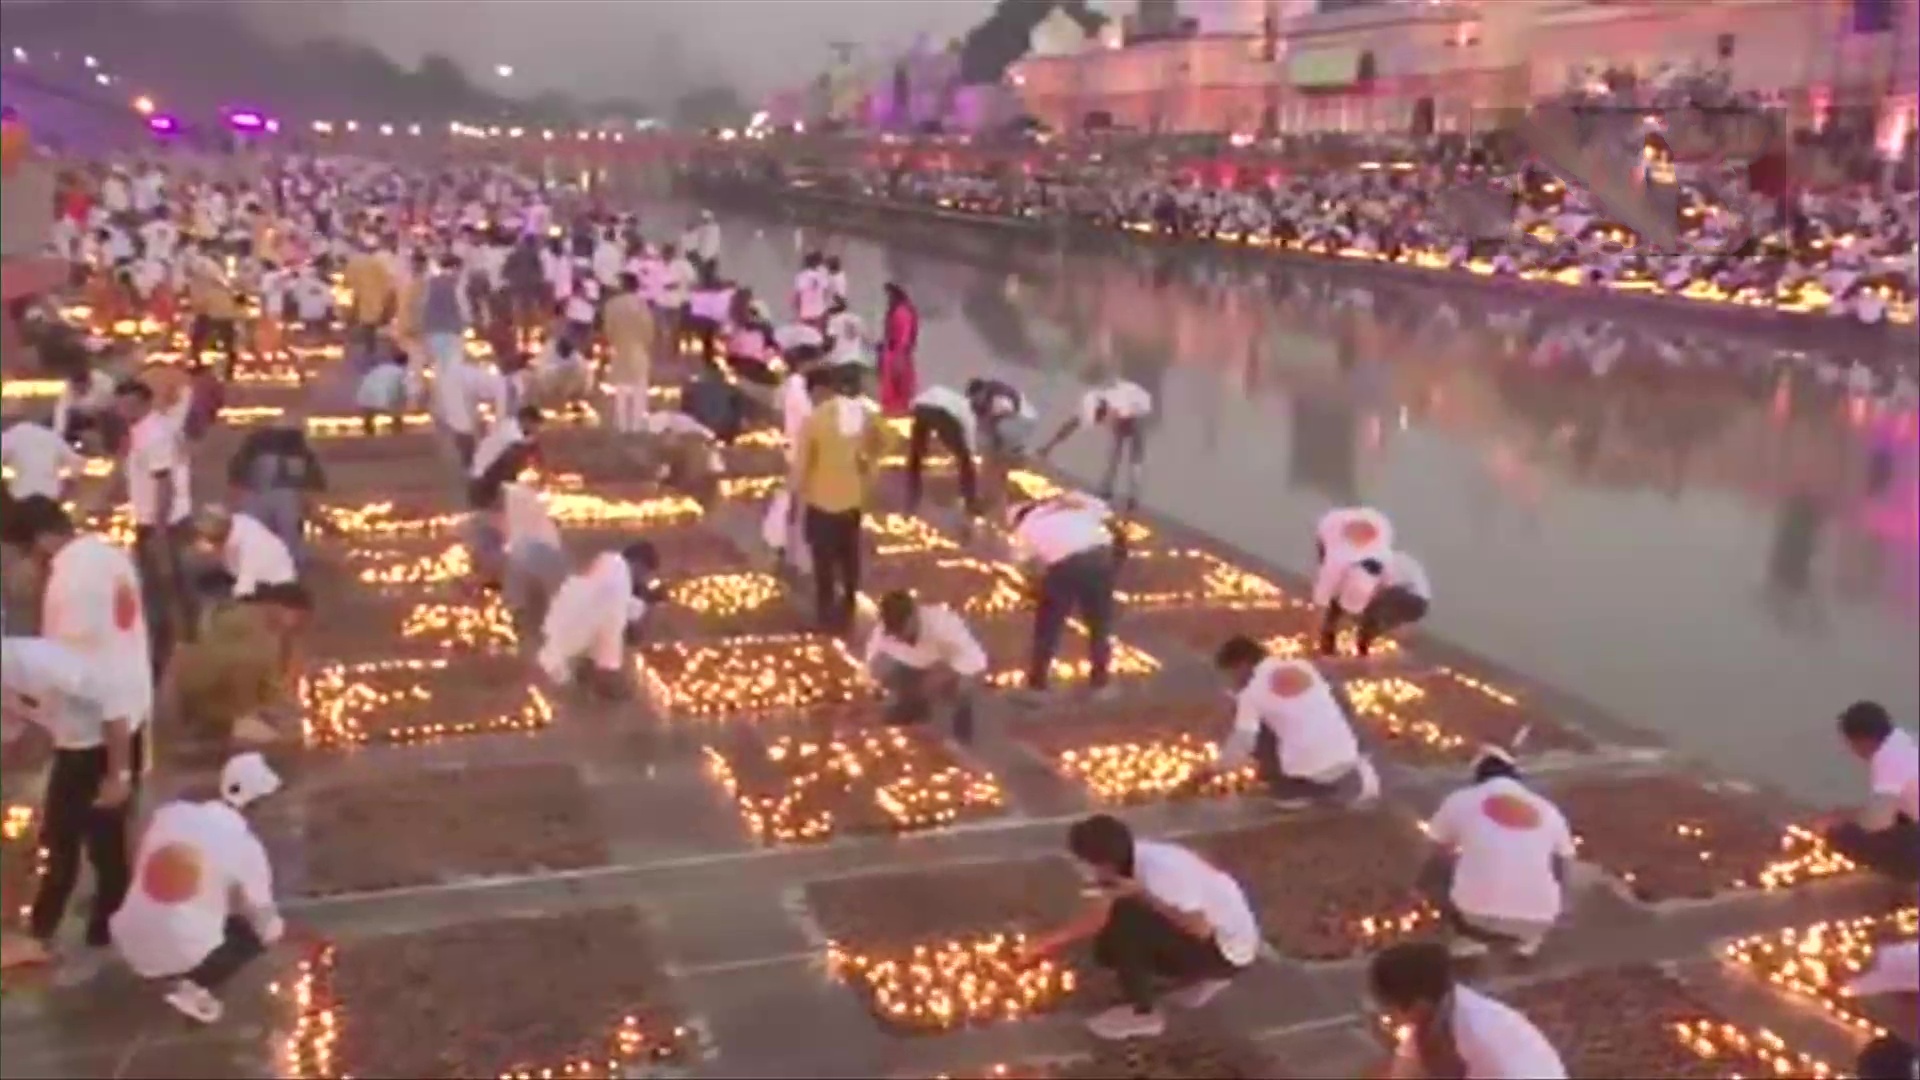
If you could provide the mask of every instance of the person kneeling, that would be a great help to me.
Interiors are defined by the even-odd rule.
[[[972,741],[975,687],[988,668],[985,653],[960,616],[946,605],[920,605],[909,591],[897,590],[884,595],[878,603],[878,621],[866,648],[865,660],[876,680],[886,687],[891,697],[886,713],[889,724],[913,724],[928,719],[935,707],[951,707],[955,738],[964,743]]]
[[[1511,753],[1499,747],[1485,747],[1474,764],[1474,784],[1448,795],[1427,825],[1427,835],[1439,848],[1419,877],[1423,888],[1447,914],[1455,932],[1452,955],[1463,958],[1485,954],[1489,942],[1510,943],[1519,957],[1532,958],[1562,911],[1564,882],[1576,854],[1570,826],[1555,804],[1524,786]]]
[[[280,789],[281,780],[258,753],[244,753],[229,760],[221,771],[219,800],[171,802],[156,812],[138,846],[134,887],[110,922],[113,942],[129,966],[142,977],[174,979],[165,1002],[184,1015],[205,1025],[217,1022],[225,1012],[217,992],[242,968],[283,936],[286,927],[274,904],[272,870],[265,849],[242,812]]]
[[[1309,662],[1270,656],[1258,642],[1240,635],[1225,642],[1215,656],[1216,666],[1236,688],[1236,710],[1232,731],[1220,747],[1214,771],[1231,772],[1251,754],[1264,785],[1281,807],[1292,809],[1319,803],[1356,806],[1372,802],[1380,794],[1380,777],[1369,759],[1361,754],[1351,724],[1325,679]],[[1213,771],[1203,771],[1189,783],[1204,783]]]
[[[181,645],[167,670],[161,691],[172,704],[171,713],[189,722],[202,745],[223,748],[230,744],[265,746],[281,742],[290,736],[273,719],[297,714],[302,657],[301,639],[312,610],[311,594],[298,583],[277,583],[257,586],[247,597],[219,606],[207,620],[197,640]]]
[[[536,660],[541,668],[556,685],[571,685],[579,675],[590,690],[616,700],[632,696],[632,683],[625,671],[626,647],[630,633],[642,622],[650,605],[659,601],[661,592],[653,579],[659,568],[657,552],[649,542],[638,541],[617,552],[601,552],[583,570],[566,579],[551,599],[543,624],[543,643]]]
[[[1910,885],[1920,880],[1920,751],[1913,736],[1893,723],[1886,709],[1876,702],[1861,701],[1849,706],[1838,719],[1838,730],[1853,754],[1867,762],[1871,792],[1865,805],[1853,813],[1824,822],[1827,842],[1841,855],[1899,884]]]
[[[1091,939],[1096,963],[1114,973],[1128,1002],[1089,1019],[1088,1027],[1098,1038],[1115,1039],[1158,1036],[1165,1030],[1165,1017],[1158,1007],[1161,999],[1182,1008],[1200,1008],[1213,999],[1256,959],[1260,938],[1257,922],[1240,884],[1190,849],[1170,843],[1136,840],[1128,826],[1110,815],[1095,815],[1073,824],[1068,835],[1068,850],[1090,874],[1103,893],[1098,901],[1069,923],[1028,943],[1024,954],[1029,961],[1044,958]],[[1158,992],[1157,983],[1177,984],[1163,999]]]

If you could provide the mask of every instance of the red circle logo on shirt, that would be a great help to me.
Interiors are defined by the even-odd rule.
[[[1486,817],[1501,827],[1517,831],[1529,831],[1542,826],[1542,818],[1538,809],[1528,800],[1509,793],[1491,795],[1482,801],[1481,808]]]
[[[129,632],[134,629],[141,615],[140,599],[136,589],[123,577],[116,583],[113,599],[113,616],[116,627],[123,632]]]
[[[1314,683],[1314,676],[1301,665],[1294,664],[1282,666],[1273,671],[1269,677],[1269,689],[1276,695],[1283,698],[1295,698],[1309,691]]]
[[[187,902],[197,895],[201,882],[201,860],[197,850],[186,844],[167,844],[151,852],[140,868],[140,887],[147,896],[160,904],[175,905]]]
[[[1371,545],[1379,539],[1380,531],[1374,523],[1364,520],[1353,520],[1343,525],[1340,531],[1342,539],[1347,543],[1356,547],[1363,547]]]

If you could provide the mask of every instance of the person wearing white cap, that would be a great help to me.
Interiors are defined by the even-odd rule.
[[[1216,773],[1232,772],[1251,757],[1265,786],[1280,808],[1296,809],[1320,803],[1355,806],[1373,802],[1380,794],[1380,777],[1369,759],[1361,753],[1349,720],[1325,678],[1309,662],[1270,656],[1260,643],[1243,635],[1227,640],[1215,654],[1215,665],[1235,687],[1235,714],[1231,733],[1222,741],[1213,769],[1198,772],[1188,783],[1197,787]]]
[[[281,789],[282,781],[260,754],[249,752],[230,758],[221,771],[218,800],[175,800],[157,810],[139,842],[134,887],[111,921],[113,942],[129,966],[142,977],[174,979],[164,999],[171,1007],[194,1020],[211,1025],[222,1017],[224,1006],[216,994],[235,973],[283,936],[286,927],[274,904],[272,868],[265,849],[242,812]]]
[[[1490,941],[1510,944],[1518,957],[1532,958],[1562,911],[1564,882],[1576,854],[1572,834],[1564,815],[1552,802],[1523,785],[1512,753],[1503,747],[1483,747],[1474,766],[1474,783],[1447,796],[1426,827],[1427,835],[1439,848],[1420,875],[1421,886],[1447,914],[1455,934],[1450,947],[1457,958],[1484,955]]]

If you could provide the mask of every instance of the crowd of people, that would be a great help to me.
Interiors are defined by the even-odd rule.
[[[359,412],[369,434],[400,429],[424,406],[456,465],[476,589],[498,589],[532,645],[528,676],[617,699],[633,692],[626,651],[665,600],[662,554],[642,536],[611,550],[570,551],[536,471],[549,418],[591,403],[635,450],[633,479],[713,500],[729,446],[764,414],[783,436],[788,474],[764,521],[768,544],[813,585],[814,619],[824,633],[858,634],[863,517],[880,509],[878,475],[896,423],[906,428],[908,509],[917,507],[934,445],[953,458],[967,516],[999,519],[1033,595],[1031,649],[1017,708],[1059,699],[1049,677],[1071,621],[1086,631],[1092,696],[1110,698],[1116,594],[1158,403],[1147,389],[1109,371],[1096,376],[1064,423],[1043,439],[1037,407],[1017,385],[981,376],[955,386],[923,384],[915,362],[921,323],[911,296],[889,283],[870,334],[843,266],[823,253],[806,254],[786,297],[764,298],[723,272],[721,230],[704,212],[660,241],[656,223],[600,205],[593,195],[489,167],[435,172],[360,160],[286,158],[244,177],[195,178],[150,161],[99,166],[66,191],[57,246],[85,303],[91,338],[42,327],[42,354],[66,385],[48,416],[9,416],[4,540],[39,584],[31,632],[5,638],[8,738],[43,727],[54,747],[39,836],[48,858],[23,938],[8,938],[8,965],[51,962],[83,854],[98,883],[84,941],[114,948],[139,975],[167,981],[166,1002],[193,1020],[216,1022],[231,974],[288,932],[275,906],[272,864],[247,815],[284,784],[264,755],[291,742],[303,630],[321,596],[305,537],[327,523],[314,504],[328,480],[296,408],[242,439],[226,469],[231,505],[212,504],[194,477],[197,449],[228,390],[253,372],[316,370],[309,397]],[[1565,1076],[1558,1051],[1523,1014],[1455,980],[1455,962],[1496,946],[1530,958],[1563,921],[1572,829],[1548,797],[1528,786],[1514,747],[1487,746],[1429,825],[1435,860],[1420,880],[1448,915],[1449,941],[1391,947],[1371,960],[1372,994],[1405,1028],[1393,1075]],[[1214,663],[1234,697],[1210,778],[1251,763],[1277,808],[1357,809],[1377,800],[1383,784],[1324,665],[1351,623],[1363,665],[1374,641],[1426,616],[1434,597],[1427,573],[1377,508],[1332,510],[1316,529],[1320,657],[1282,658],[1245,636],[1221,641]],[[1193,851],[1098,814],[1072,826],[1065,844],[1097,888],[1085,914],[1028,945],[1036,958],[1088,941],[1125,1000],[1089,1021],[1094,1034],[1114,1039],[1158,1035],[1168,1007],[1201,1008],[1255,960],[1261,934],[1241,884]],[[895,723],[947,723],[966,741],[987,688],[985,653],[963,614],[902,589],[879,596],[863,648]],[[1874,703],[1855,704],[1837,722],[1848,747],[1869,764],[1871,798],[1830,825],[1834,847],[1863,865],[1904,882],[1920,878],[1920,770],[1913,741]],[[136,825],[152,725],[171,724],[226,758],[215,794],[169,802]],[[1107,463],[1096,489],[1024,498],[1009,481],[1014,468],[1077,436],[1103,440]],[[108,499],[70,508],[87,457],[112,461]],[[124,323],[153,340],[184,330],[185,354],[163,358],[125,345]],[[130,553],[88,521],[123,502],[133,527]],[[674,407],[655,409],[652,384],[678,374],[695,357]],[[339,359],[311,366],[310,352],[336,348]]]
[[[810,189],[1019,220],[1030,224],[1129,231],[1493,276],[1816,313],[1872,325],[1912,325],[1920,295],[1920,201],[1915,192],[1886,192],[1872,185],[1784,187],[1749,166],[1675,166],[1656,130],[1621,169],[1633,173],[1636,191],[1675,227],[1674,237],[1636,238],[1635,221],[1623,220],[1581,185],[1541,160],[1501,166],[1484,157],[1382,150],[1382,159],[1333,168],[1179,167],[1149,158],[1124,163],[1099,158],[1051,167],[1001,168],[981,173],[905,170],[863,164],[799,177]]]

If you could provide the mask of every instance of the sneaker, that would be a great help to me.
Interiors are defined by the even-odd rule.
[[[1361,788],[1351,804],[1355,807],[1363,807],[1377,801],[1380,797],[1382,788],[1380,777],[1369,757],[1362,755],[1357,766],[1360,772]]]
[[[210,991],[188,980],[179,980],[164,997],[167,1004],[183,1015],[199,1023],[209,1025],[217,1022],[223,1015],[223,1005]]]
[[[1171,1004],[1179,1008],[1193,1010],[1204,1007],[1232,984],[1228,979],[1206,979],[1182,987],[1169,994],[1166,999]]]
[[[1512,947],[1512,952],[1517,958],[1530,960],[1536,956],[1544,942],[1544,935],[1537,935],[1532,937],[1522,938],[1515,941]]]
[[[1489,951],[1487,944],[1477,939],[1462,935],[1456,935],[1449,940],[1448,945],[1449,954],[1455,959],[1472,959],[1485,956]]]
[[[1156,1009],[1144,1013],[1136,1011],[1131,1005],[1121,1005],[1107,1010],[1089,1019],[1086,1023],[1088,1030],[1096,1037],[1107,1040],[1116,1040],[1157,1037],[1164,1032],[1166,1024],[1164,1015]]]

